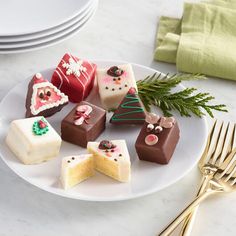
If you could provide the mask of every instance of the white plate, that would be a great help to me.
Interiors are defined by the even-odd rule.
[[[31,51],[37,50],[51,46],[55,45],[68,39],[77,34],[93,17],[96,11],[97,7],[87,16],[86,15],[86,20],[80,25],[76,28],[70,32],[59,37],[53,40],[48,41],[43,43],[32,46],[30,46],[18,48],[4,49],[0,49],[0,54],[8,54],[23,53]]]
[[[17,1],[19,0],[0,0],[0,36],[13,36],[17,35],[30,34],[50,29],[57,26],[62,24],[70,20],[83,11],[94,0],[59,0],[61,1],[53,0],[43,0],[39,1],[25,0]]]
[[[86,7],[82,12],[70,20],[58,26],[54,27],[50,29],[35,33],[31,34],[21,35],[15,36],[11,36],[1,37],[0,35],[0,45],[9,44],[19,43],[19,42],[31,40],[40,39],[56,33],[65,29],[68,28],[73,25],[85,16],[86,16],[91,9],[97,4],[97,0],[94,0],[91,4]]]
[[[94,12],[97,7],[97,2],[99,1],[95,1],[91,8],[89,8],[89,12],[88,10],[85,15],[82,16],[82,18],[79,17],[78,21],[74,22],[73,24],[66,28],[58,31],[58,32],[51,34],[47,35],[46,37],[38,38],[34,40],[30,40],[14,43],[3,43],[5,44],[0,43],[0,50],[5,49],[18,49],[25,47],[29,47],[41,44],[46,43],[59,38],[73,31],[78,28],[86,22],[91,16]]]
[[[25,165],[19,162],[7,147],[4,140],[11,121],[15,119],[23,118],[25,111],[24,106],[28,82],[32,77],[14,87],[5,97],[0,104],[1,115],[0,126],[1,124],[0,135],[0,146],[1,156],[4,161],[12,170],[26,181],[46,191],[62,196],[70,198],[92,201],[114,201],[130,199],[153,193],[162,189],[174,183],[184,176],[195,166],[203,151],[207,136],[207,127],[205,118],[200,119],[195,117],[191,118],[184,118],[177,115],[176,117],[179,123],[181,132],[181,137],[171,161],[168,165],[160,165],[143,161],[139,161],[135,152],[134,143],[139,132],[141,126],[118,127],[108,123],[105,131],[97,140],[108,139],[126,139],[131,158],[132,164],[132,177],[130,183],[120,183],[108,177],[98,173],[93,177],[86,181],[67,191],[62,189],[58,180],[60,171],[61,158],[64,156],[77,154],[86,152],[87,150],[63,141],[59,157],[45,163],[36,165]],[[64,117],[76,104],[69,104],[60,112],[47,119],[60,134],[60,122]],[[134,72],[137,79],[142,79],[148,75],[152,74],[157,71],[150,68],[134,64],[133,65]],[[100,67],[105,67],[120,64],[125,62],[118,62],[94,61]],[[50,69],[41,72],[45,78],[50,79],[54,69]],[[97,99],[92,93],[89,100]],[[108,121],[111,114],[108,114]],[[179,86],[179,89],[184,87]]]

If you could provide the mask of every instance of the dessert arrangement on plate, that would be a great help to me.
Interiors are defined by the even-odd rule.
[[[96,170],[108,177],[120,182],[129,182],[132,177],[132,164],[129,150],[131,147],[127,145],[125,138],[110,140],[109,137],[102,139],[98,138],[105,129],[109,129],[110,125],[118,128],[122,126],[127,127],[131,126],[138,130],[139,134],[132,144],[137,153],[135,157],[142,161],[149,162],[153,165],[162,164],[168,164],[172,157],[180,137],[180,129],[176,118],[163,116],[148,112],[140,97],[134,73],[131,64],[116,65],[106,68],[100,68],[93,63],[67,53],[60,61],[51,78],[45,78],[39,73],[35,74],[29,84],[26,92],[25,113],[25,118],[12,120],[6,138],[6,143],[17,159],[26,165],[39,165],[54,158],[58,158],[62,142],[67,142],[82,147],[84,151],[63,157],[61,161],[61,167],[57,169],[62,188],[68,189],[89,178],[96,178],[94,174]],[[60,121],[61,132],[57,133],[52,124],[50,124],[47,118],[62,110],[69,103],[74,103],[74,108]],[[101,106],[85,100],[92,91],[99,94]],[[107,113],[113,111],[111,118],[107,123]],[[96,82],[98,89],[93,88]]]

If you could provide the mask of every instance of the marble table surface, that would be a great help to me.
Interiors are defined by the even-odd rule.
[[[101,236],[106,235],[123,236],[152,236],[158,232],[194,197],[200,177],[197,167],[181,180],[164,190],[148,196],[133,200],[111,203],[98,203],[72,200],[56,196],[41,190],[23,181],[0,161],[0,236],[49,236],[54,235],[61,236],[72,235]],[[166,15],[180,17],[183,5],[183,0],[128,0],[124,1],[114,0],[101,0],[96,14],[92,21],[80,32],[70,40],[50,48],[24,54],[8,55],[0,55],[0,99],[15,85],[35,72],[55,65],[63,54],[67,51],[85,58],[123,60],[150,66],[164,72],[176,72],[175,66],[162,63],[153,62],[154,41],[156,32],[156,26],[160,15]],[[235,221],[236,217],[235,203],[236,193],[228,195],[212,197],[202,204],[192,234],[193,236],[204,235],[213,236],[230,235],[236,235]],[[228,107],[230,113],[224,114],[216,113],[216,117],[226,120],[236,121],[236,97],[235,93],[236,82],[217,79],[209,79],[204,81],[186,82],[188,86],[193,85],[203,91],[207,91],[215,95],[218,102],[225,103]]]

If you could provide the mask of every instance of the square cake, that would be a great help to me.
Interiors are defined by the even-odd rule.
[[[130,164],[131,166],[130,159],[130,158],[125,140],[114,140],[110,141],[106,140],[104,140],[100,142],[88,142],[87,148],[89,153],[93,154],[94,157],[95,169],[104,174],[121,182],[128,182],[130,181],[131,171]]]
[[[174,152],[180,136],[180,132],[177,121],[172,117],[160,117],[154,114],[148,114],[146,120],[144,124],[136,141],[135,146],[139,159],[142,160],[153,162],[160,164],[168,164]]]
[[[93,141],[103,132],[105,128],[106,116],[106,111],[103,109],[87,102],[86,101],[82,101],[72,109],[72,111],[62,120],[61,127],[61,136],[63,140],[83,147],[87,147],[87,141]]]
[[[58,65],[52,76],[51,81],[57,88],[68,96],[70,101],[76,103],[81,101],[85,99],[89,94],[93,87],[94,83],[95,73],[96,69],[96,65],[86,60],[80,59],[68,53],[66,53],[61,60]]]
[[[72,187],[76,185],[94,175],[94,166],[93,155],[89,154],[80,154],[82,155],[77,155],[65,157],[62,159],[61,174],[61,182],[63,186],[64,190]]]
[[[61,138],[53,128],[44,117],[40,116],[36,117],[29,118],[16,120],[12,121],[6,138],[6,142],[9,147],[19,160],[26,164],[36,164],[41,162],[46,161],[55,157],[59,154],[61,143]]]
[[[97,74],[96,72],[99,91],[100,96],[103,107],[108,110],[117,108],[131,87],[134,87],[137,91],[137,87],[132,67],[129,63],[124,65],[114,66],[109,68],[101,69],[97,69]]]

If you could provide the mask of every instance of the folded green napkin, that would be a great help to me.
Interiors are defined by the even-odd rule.
[[[185,3],[184,7],[184,11],[182,19],[176,19],[168,17],[160,17],[159,26],[157,34],[156,47],[154,58],[156,60],[172,63],[176,63],[177,69],[181,71],[192,73],[199,73],[229,79],[236,79],[236,52],[235,48],[236,44],[236,4],[235,0],[215,0],[202,3]]]

